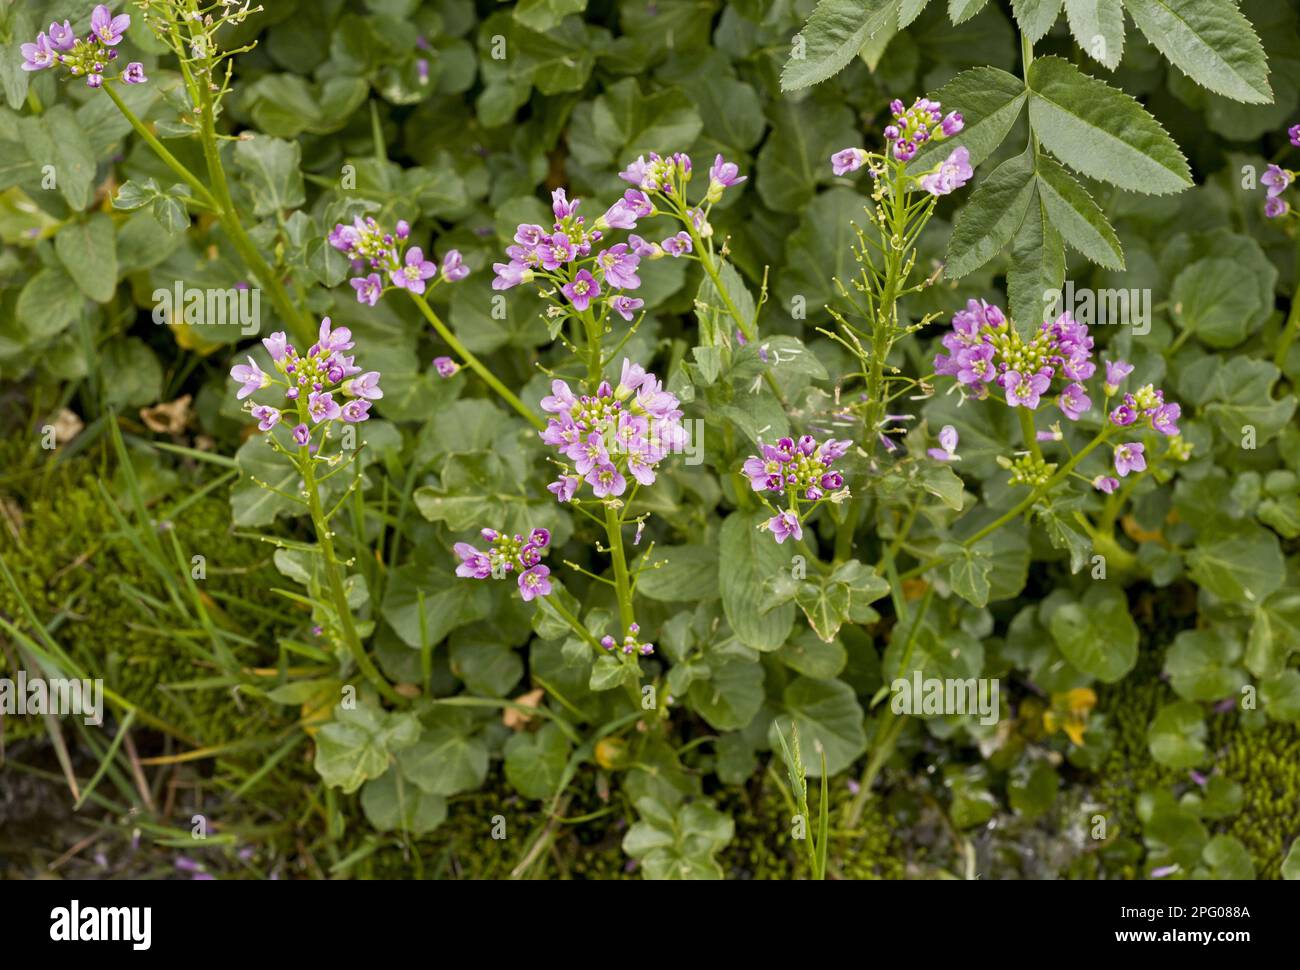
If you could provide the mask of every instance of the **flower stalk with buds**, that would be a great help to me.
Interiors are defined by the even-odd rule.
[[[320,485],[355,462],[359,449],[336,447],[335,438],[345,425],[357,425],[368,420],[371,402],[383,398],[379,372],[363,372],[348,352],[355,346],[350,331],[344,327],[333,328],[328,317],[320,325],[317,341],[302,355],[281,331],[262,340],[274,366],[274,374],[263,371],[250,355],[248,363],[234,366],[229,375],[241,385],[236,396],[243,402],[271,447],[292,465],[301,480],[300,494],[290,494],[259,481],[260,486],[307,509],[313,525],[326,584],[317,606],[323,629],[346,648],[366,678],[390,701],[399,705],[405,702],[374,664],[364,648],[348,601],[344,563],[337,557],[331,520],[343,505],[343,500],[326,510]],[[253,396],[269,390],[278,395],[277,401],[255,400]],[[361,481],[358,474],[344,494],[344,500]]]

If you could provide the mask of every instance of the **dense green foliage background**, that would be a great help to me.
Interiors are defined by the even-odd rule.
[[[384,673],[445,703],[420,708],[415,747],[386,749],[400,719],[368,694],[347,741],[321,727],[342,685],[301,604],[272,592],[310,585],[310,560],[262,540],[307,539],[290,503],[253,483],[287,475],[239,411],[226,370],[258,345],[237,328],[154,324],[155,290],[245,284],[250,275],[218,223],[186,211],[185,191],[100,92],[20,68],[16,46],[52,20],[86,18],[80,2],[0,2],[0,403],[6,429],[0,471],[0,671],[21,667],[50,642],[137,708],[130,751],[75,725],[5,719],[4,786],[0,856],[17,872],[48,865],[95,819],[116,825],[88,872],[168,873],[178,852],[223,875],[648,876],[796,877],[805,874],[776,734],[792,725],[826,751],[833,824],[830,873],[840,877],[1300,877],[1300,788],[1300,430],[1295,423],[1300,347],[1280,342],[1298,279],[1293,223],[1264,220],[1258,175],[1290,152],[1285,129],[1300,119],[1300,38],[1295,4],[1255,0],[1240,5],[1261,43],[1240,36],[1226,81],[1213,63],[1188,77],[1143,36],[1156,2],[1118,2],[866,2],[874,20],[837,69],[807,29],[812,74],[791,58],[792,40],[822,3],[748,0],[274,0],[221,39],[239,54],[222,108],[223,161],[256,243],[309,314],[349,326],[386,391],[366,428],[365,497],[338,540],[353,558],[350,597]],[[973,591],[943,568],[908,587],[914,604],[927,582],[938,592],[919,639],[925,670],[1003,681],[1004,719],[991,729],[968,717],[911,718],[862,818],[848,825],[855,780],[878,742],[873,698],[898,670],[902,619],[882,590],[858,603],[829,583],[797,599],[771,592],[791,555],[758,532],[731,475],[758,440],[827,420],[851,359],[827,337],[869,181],[832,177],[829,155],[852,144],[876,149],[890,100],[932,93],[976,122],[966,136],[979,167],[974,189],[945,200],[921,244],[925,272],[961,268],[903,304],[910,320],[985,298],[1028,316],[1043,285],[1149,290],[1151,327],[1095,326],[1097,345],[1181,402],[1191,459],[1142,483],[1104,550],[1070,523],[1100,500],[1083,492],[995,534]],[[642,265],[647,316],[626,351],[658,371],[706,431],[703,465],[672,464],[644,500],[658,568],[639,583],[642,622],[661,649],[650,671],[671,703],[639,731],[579,644],[501,585],[457,582],[450,546],[480,527],[551,529],[559,561],[604,570],[591,528],[544,491],[551,474],[535,434],[466,375],[443,381],[429,362],[445,349],[406,300],[358,305],[326,232],[359,212],[410,220],[426,247],[463,251],[473,275],[436,295],[454,333],[534,406],[566,358],[523,288],[495,315],[490,271],[520,222],[548,223],[548,191],[564,185],[596,214],[624,190],[617,170],[644,152],[689,151],[701,170],[720,152],[750,177],[712,213],[745,300],[768,288],[760,326],[773,347],[813,352],[777,374],[791,407],[749,390],[761,367],[753,347],[720,370],[699,337],[711,312],[697,267],[675,259]],[[1096,203],[1081,224],[1044,210],[1034,239],[987,228],[985,180],[1045,128],[1003,78],[1023,78],[1022,32],[1032,39],[1037,72],[1076,69],[1134,97],[1175,143],[1168,186],[1097,141],[1042,140],[1075,174],[1047,159],[1031,178],[1068,179]],[[962,462],[953,470],[904,461],[874,478],[854,556],[871,564],[913,518],[903,556],[910,567],[1016,504],[996,459],[1019,441],[1008,411],[959,400],[940,392],[899,406],[919,416],[904,453],[918,455],[941,424],[960,430]],[[125,42],[152,80],[121,95],[187,166],[204,166],[173,58],[138,20]],[[501,703],[537,688],[578,735],[536,715],[524,731],[503,722]],[[914,375],[931,373],[939,326],[906,339],[890,363]],[[564,594],[598,617],[612,608],[607,591],[570,574]],[[85,427],[49,452],[42,430],[67,408]],[[85,782],[110,764],[80,812],[69,810],[67,775]],[[1086,6],[1110,44],[1101,58],[1079,44]],[[190,396],[171,426],[149,408]],[[191,841],[189,815],[205,814],[214,835]],[[813,541],[829,552],[837,523],[825,517]],[[285,326],[264,298],[260,336]]]

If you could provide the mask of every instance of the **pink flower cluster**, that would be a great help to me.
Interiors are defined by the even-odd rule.
[[[1270,163],[1264,175],[1260,177],[1260,183],[1267,188],[1266,199],[1264,210],[1265,216],[1271,219],[1281,217],[1290,211],[1289,203],[1281,196],[1294,181],[1297,173]]]
[[[832,465],[849,450],[852,441],[828,439],[819,444],[808,434],[796,439],[782,438],[772,445],[765,444],[760,447],[761,455],[749,457],[743,464],[743,471],[755,492],[770,493],[785,497],[789,503],[788,509],[779,512],[766,523],[765,528],[773,534],[777,543],[782,544],[787,538],[802,539],[802,521],[813,508],[806,509],[802,515],[799,508],[800,500],[816,503],[832,498],[844,488],[844,478]]]
[[[888,153],[897,163],[911,162],[925,142],[943,140],[960,132],[965,125],[960,113],[952,112],[944,116],[940,103],[921,98],[906,110],[900,100],[891,102],[892,122],[883,131]],[[930,172],[915,179],[921,189],[935,196],[947,195],[968,183],[973,176],[968,149],[963,146],[956,149]],[[874,156],[862,148],[852,147],[836,152],[831,158],[833,175],[846,175],[863,167],[873,158],[884,160],[878,155]]]
[[[1148,426],[1162,434],[1172,437],[1179,434],[1177,423],[1182,414],[1179,403],[1165,403],[1163,391],[1148,384],[1131,393],[1126,393],[1119,404],[1110,412],[1109,421],[1117,427]],[[1109,397],[1117,392],[1119,384],[1133,369],[1131,365],[1123,361],[1108,362],[1106,364],[1106,379],[1105,388]]]
[[[924,143],[930,140],[941,140],[959,133],[964,127],[963,117],[955,111],[944,116],[940,103],[920,98],[909,108],[905,109],[902,100],[895,99],[890,106],[893,122],[885,128],[883,134],[897,160],[901,162],[911,161]]]
[[[617,387],[602,382],[594,395],[576,395],[565,381],[554,380],[551,394],[541,400],[542,409],[553,415],[540,438],[558,450],[564,459],[561,476],[547,488],[562,502],[571,502],[585,480],[597,498],[619,497],[626,491],[628,475],[641,485],[651,485],[656,479],[656,467],[669,454],[682,449],[688,440],[677,398],[641,367],[625,360]]]
[[[767,491],[780,495],[790,491],[809,501],[818,501],[828,493],[838,491],[844,484],[843,476],[832,468],[834,462],[848,451],[852,441],[830,439],[818,444],[812,436],[805,435],[796,440],[782,437],[773,445],[763,444],[760,449],[762,456],[751,456],[744,462],[743,470],[755,492]]]
[[[291,434],[296,445],[310,447],[314,428],[336,421],[359,423],[368,419],[371,402],[384,396],[379,384],[380,374],[375,371],[362,373],[353,356],[343,353],[355,346],[347,327],[332,328],[328,317],[321,322],[318,341],[302,356],[281,331],[262,340],[271,358],[278,376],[274,377],[261,369],[250,355],[247,364],[234,365],[229,375],[242,385],[236,395],[240,401],[269,386],[282,387],[285,406],[251,404],[250,411],[260,430],[268,432],[283,420],[298,420]]]
[[[639,642],[640,626],[634,622],[628,626],[628,632],[621,645],[610,635],[603,636],[600,641],[602,647],[611,653],[621,649],[624,654],[630,655],[639,654],[643,656],[651,656],[654,652],[654,644],[649,642]]]
[[[456,543],[452,549],[461,561],[455,570],[458,577],[479,579],[506,578],[513,573],[518,575],[517,583],[522,600],[528,602],[539,596],[546,597],[552,592],[549,568],[540,562],[548,549],[551,537],[549,531],[543,528],[534,528],[528,537],[517,534],[512,536],[486,527],[479,532],[483,540],[490,544],[486,552],[464,542]]]
[[[935,373],[955,377],[973,398],[987,398],[989,383],[1002,387],[1008,406],[1036,409],[1056,377],[1064,378],[1068,382],[1056,399],[1057,405],[1069,420],[1076,420],[1092,406],[1082,382],[1093,376],[1096,366],[1092,359],[1093,341],[1086,326],[1074,320],[1067,311],[1053,321],[1042,323],[1032,339],[1026,342],[998,307],[982,301],[970,300],[966,309],[953,315],[952,330],[941,339],[949,353],[935,356]]]
[[[352,225],[337,224],[327,237],[330,245],[348,257],[357,276],[350,280],[360,302],[374,307],[388,288],[403,289],[422,296],[428,287],[440,281],[454,282],[465,278],[470,272],[458,250],[452,249],[445,253],[440,266],[426,256],[422,248],[417,246],[405,248],[411,232],[409,224],[403,220],[397,223],[394,232],[389,233],[371,217],[357,216]]]
[[[602,322],[611,311],[629,322],[645,302],[631,294],[642,285],[637,272],[641,261],[691,255],[696,241],[686,228],[657,242],[629,233],[626,242],[610,243],[606,237],[610,230],[636,230],[640,221],[661,214],[654,199],[669,200],[670,214],[691,227],[703,239],[711,235],[706,210],[730,187],[746,181],[736,165],[717,155],[710,171],[710,183],[702,204],[687,210],[684,191],[693,169],[689,156],[679,153],[664,158],[652,152],[648,159],[643,155],[618,174],[633,187],[589,225],[578,212],[581,200],[570,200],[562,187],[552,192],[552,209],[555,220],[549,229],[537,224],[520,224],[506,253],[508,261],[494,264],[493,289],[504,290],[539,280],[549,285],[544,295],[564,297],[556,306],[582,314],[594,311]]]
[[[76,36],[69,21],[51,23],[48,32],[40,32],[33,43],[23,43],[20,48],[23,59],[21,70],[32,72],[59,66],[65,67],[73,76],[85,76],[88,87],[97,88],[102,86],[107,65],[118,58],[117,48],[132,20],[128,14],[114,16],[106,5],[99,4],[92,11],[89,33],[82,40]],[[117,78],[126,84],[141,84],[147,81],[142,62],[130,62]]]
[[[1097,367],[1092,358],[1093,342],[1086,326],[1074,320],[1067,311],[1050,323],[1044,322],[1030,341],[1023,340],[998,307],[972,299],[965,310],[953,315],[952,330],[941,339],[949,354],[936,355],[935,368],[938,374],[955,377],[977,400],[987,397],[990,383],[1003,388],[1007,405],[1035,409],[1055,378],[1060,377],[1068,381],[1056,397],[1056,404],[1069,420],[1075,421],[1093,405],[1083,383],[1094,375]],[[1179,435],[1180,405],[1165,401],[1163,392],[1149,384],[1124,395],[1108,415],[1109,425],[1116,428],[1151,429],[1172,438]],[[1116,445],[1112,462],[1119,477],[1146,470],[1145,446],[1138,441]],[[1107,400],[1119,394],[1121,384],[1134,369],[1130,363],[1106,360],[1102,390]],[[955,456],[956,430],[945,426],[944,433],[950,433],[950,443],[940,438],[943,451],[931,449],[930,456],[949,461]],[[1120,485],[1115,477],[1099,475],[1091,482],[1096,489],[1110,494]],[[1059,440],[1059,433],[1039,434],[1039,440]]]
[[[684,184],[690,180],[693,166],[690,157],[684,153],[675,153],[665,158],[651,151],[648,158],[640,156],[618,175],[645,193],[661,192],[666,195],[684,196]]]
[[[654,207],[643,193],[630,190],[588,228],[584,217],[577,213],[581,200],[569,200],[563,188],[553,191],[552,208],[555,219],[551,232],[536,224],[519,224],[511,247],[507,248],[508,263],[494,263],[493,289],[504,290],[540,278],[554,283],[572,308],[582,313],[598,303],[629,321],[644,301],[626,294],[642,284],[636,270],[648,244],[633,234],[628,242],[596,250],[608,230],[636,228],[638,220],[653,215]]]

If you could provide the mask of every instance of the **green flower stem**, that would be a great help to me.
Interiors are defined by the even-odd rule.
[[[568,624],[570,628],[600,656],[606,656],[610,654],[596,638],[581,622],[578,617],[558,602],[558,597],[549,596],[541,598],[542,603]],[[640,705],[640,695],[635,684],[627,681],[626,688],[633,707],[639,709]],[[635,656],[630,657],[620,653],[619,658],[621,663],[637,665],[638,683],[640,678],[638,661]]]
[[[219,209],[218,202],[206,185],[172,154],[129,108],[110,84],[106,84],[100,89],[107,93],[125,119],[158,157],[165,164],[194,191],[197,197],[215,211]]]
[[[886,560],[893,561],[908,537],[914,524],[920,508],[920,502],[919,498],[912,502],[904,520],[888,547],[886,555],[882,557],[882,562]]]
[[[1100,553],[1122,573],[1130,573],[1137,568],[1137,558],[1132,552],[1120,545],[1115,536],[1115,530],[1120,514],[1134,491],[1143,480],[1151,476],[1169,455],[1167,451],[1149,461],[1147,469],[1126,479],[1123,486],[1107,497],[1096,528],[1091,528],[1084,517],[1082,523],[1092,538],[1095,551]]]
[[[1045,483],[1032,491],[1028,496],[1009,511],[961,543],[962,548],[969,548],[1030,509],[1040,498],[1067,478],[1073,469],[1086,457],[1109,438],[1113,427],[1107,423],[1095,438],[1068,461]],[[934,557],[900,575],[903,580],[914,578],[947,561],[944,557]]]
[[[1032,41],[1025,34],[1021,33],[1020,38],[1021,43],[1022,71],[1026,86],[1028,88],[1028,77],[1034,58]],[[1038,137],[1030,125],[1030,142],[1034,155],[1038,155]]]
[[[576,616],[559,602],[557,597],[546,596],[541,598],[541,602],[561,619],[567,623],[574,632],[600,655],[604,655],[606,652],[594,635],[586,628]]]
[[[1129,575],[1137,569],[1138,563],[1136,555],[1120,545],[1113,532],[1108,532],[1090,527],[1080,512],[1078,519],[1090,536],[1095,554],[1100,554],[1106,562],[1113,567],[1113,571],[1122,575]]]
[[[1137,486],[1146,478],[1152,475],[1169,452],[1153,457],[1144,471],[1131,475],[1120,488],[1107,497],[1098,525],[1099,531],[1108,534],[1112,534],[1119,517],[1120,511]]]
[[[408,294],[440,336],[460,358],[463,364],[475,372],[501,398],[538,430],[545,430],[546,423],[534,413],[461,343],[439,318],[423,296],[407,290]]]
[[[1027,451],[1038,461],[1043,461],[1043,456],[1037,439],[1033,413],[1029,407],[1016,407],[1022,436]]]
[[[220,207],[219,216],[221,223],[232,243],[247,267],[267,290],[279,316],[300,341],[309,344],[314,340],[316,327],[313,322],[292,299],[282,279],[264,258],[246,231],[232,199],[217,142],[215,110],[210,87],[199,78],[201,120],[200,134],[209,179]],[[208,76],[212,73],[211,60],[209,56]]]
[[[1166,358],[1174,356],[1190,338],[1193,332],[1191,329],[1184,329],[1173,341],[1169,346],[1165,352]]]
[[[1274,355],[1273,362],[1279,370],[1283,369],[1290,351],[1291,346],[1300,330],[1300,282],[1298,282],[1296,292],[1293,293],[1290,309],[1278,339]],[[1297,270],[1300,271],[1300,243],[1296,249],[1296,260]]]
[[[692,237],[694,250],[697,254],[700,262],[723,302],[729,315],[733,318],[746,340],[752,341],[756,335],[751,322],[745,319],[736,306],[722,280],[711,250],[704,243],[694,226],[690,225],[689,231]]]
[[[600,325],[596,322],[592,313],[589,309],[579,314],[587,342],[587,378],[590,393],[595,394],[601,382],[603,366]]]
[[[329,523],[322,506],[315,470],[315,462],[309,453],[308,445],[299,449],[299,463],[302,471],[309,509],[324,561],[326,577],[336,616],[345,643],[363,674],[378,690],[383,697],[397,706],[407,702],[386,680],[368,656],[355,627],[343,582],[341,566],[336,556]],[[307,422],[305,405],[300,398],[298,405],[300,422]]]
[[[291,300],[286,289],[245,231],[231,200],[219,156],[216,151],[215,132],[212,128],[212,107],[209,100],[203,118],[204,123],[202,139],[209,177],[217,189],[216,194],[169,151],[132,111],[109,83],[103,87],[123,116],[161,161],[189,186],[200,201],[214,212],[232,244],[250,272],[268,292],[277,312],[298,340],[309,343],[314,339],[314,329],[310,321]]]
[[[748,512],[754,508],[756,504],[753,491],[748,480],[741,470],[742,466],[735,464],[740,456],[736,454],[736,449],[732,422],[725,422],[723,428],[724,443],[729,466],[735,469],[730,473],[737,507],[741,511]]]
[[[795,540],[796,547],[805,557],[808,561],[817,571],[821,575],[827,575],[831,573],[832,567],[822,562],[816,552],[811,548],[806,539]]]
[[[858,520],[861,516],[862,500],[859,495],[854,495],[850,500],[846,509],[844,519],[837,527],[833,554],[835,563],[839,564],[848,560],[851,555],[854,536]]]
[[[886,403],[884,368],[896,324],[896,305],[903,279],[904,252],[894,244],[894,240],[902,240],[906,227],[907,217],[902,198],[905,175],[903,165],[894,165],[889,190],[890,239],[885,240],[885,279],[872,327],[872,345],[870,366],[867,372],[867,408],[864,423],[866,439],[860,444],[869,456],[874,452],[879,426],[883,420]],[[834,551],[835,563],[844,562],[851,556],[854,536],[862,510],[863,498],[856,494],[850,501],[843,520],[837,528]]]
[[[692,238],[693,248],[699,261],[722,300],[726,309],[747,341],[755,341],[757,334],[752,321],[747,321],[739,311],[722,281],[711,249],[705,245],[689,216],[683,214],[682,218]],[[783,408],[788,408],[788,402],[774,375],[770,369],[764,369],[764,379]]]
[[[611,505],[606,505],[605,525],[615,579],[615,586],[622,629],[625,636],[629,635],[630,627],[635,623],[630,580],[624,550],[622,532],[623,523],[620,513]]]
[[[884,707],[879,716],[879,722],[882,727],[887,717],[892,718],[879,737],[879,742],[874,748],[862,775],[859,789],[847,812],[847,827],[856,828],[867,801],[874,781],[880,770],[891,755],[909,715],[894,715],[890,707]],[[930,583],[926,588],[904,645],[898,670],[900,674],[908,670],[919,632],[933,599],[934,586]]]

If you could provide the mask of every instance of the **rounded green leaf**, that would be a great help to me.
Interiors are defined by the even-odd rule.
[[[1251,287],[1242,286],[1242,272],[1239,263],[1225,259],[1201,259],[1185,267],[1173,282],[1170,295],[1176,321],[1182,329],[1191,331],[1202,343],[1214,348],[1231,348],[1245,340],[1261,308],[1259,293]]]
[[[1138,631],[1129,612],[1127,600],[1122,591],[1108,586],[1097,586],[1088,590],[1081,601],[1064,604],[1053,613],[1048,625],[1051,633],[1063,655],[1077,669],[1106,683],[1117,682],[1134,667],[1137,657]]]
[[[1277,536],[1259,526],[1249,526],[1196,546],[1189,555],[1189,571],[1193,580],[1220,599],[1236,604],[1259,604],[1285,582],[1285,563]]]
[[[345,793],[352,793],[366,781],[381,776],[388,768],[392,755],[409,747],[419,736],[419,722],[414,715],[386,712],[375,705],[358,701],[354,707],[348,708],[341,705],[335,708],[333,720],[320,728],[316,736],[315,768],[327,785],[338,787]]]
[[[1234,837],[1220,834],[1213,837],[1203,850],[1202,857],[1203,861],[1208,868],[1207,878],[1219,880],[1251,880],[1255,878],[1256,872],[1254,864],[1244,845]]]
[[[526,798],[543,799],[553,796],[560,783],[569,755],[570,745],[559,726],[553,723],[546,723],[535,733],[517,733],[506,742],[504,750],[504,768],[507,781]]]
[[[402,780],[396,768],[388,770],[383,776],[366,783],[361,795],[361,805],[368,821],[379,831],[403,830],[417,836],[434,830],[445,820],[447,812],[446,799],[439,795],[431,795]]]
[[[637,593],[653,600],[673,602],[693,602],[714,599],[718,596],[718,549],[711,545],[656,546],[651,561],[664,564],[638,574]]]
[[[761,708],[764,698],[763,686],[764,678],[763,668],[759,663],[742,659],[728,659],[721,662],[710,662],[711,677],[692,682],[688,694],[691,705],[715,730],[724,731],[738,730],[747,726]]]
[[[1300,880],[1300,835],[1293,840],[1290,849],[1282,864],[1281,871],[1282,878],[1291,881]]]
[[[1260,683],[1260,705],[1271,719],[1293,724],[1300,721],[1300,670],[1289,669]]]
[[[480,739],[466,735],[450,727],[440,726],[425,731],[418,742],[400,752],[397,757],[404,778],[427,793],[447,796],[474,789],[482,784],[487,772],[488,753],[485,745]]]
[[[847,768],[866,748],[866,738],[863,726],[863,713],[851,688],[840,680],[822,681],[801,677],[787,685],[783,696],[786,713],[775,719],[769,729],[769,741],[774,749],[779,748],[778,731],[789,737],[791,720],[797,725],[807,773],[814,776],[821,775],[819,748],[826,753],[826,771],[832,775]]]
[[[1201,706],[1188,701],[1178,701],[1165,706],[1160,709],[1148,728],[1148,745],[1154,760],[1171,768],[1178,769],[1192,768],[1202,763],[1207,755],[1205,743],[1207,731]]]
[[[117,278],[116,242],[112,218],[102,213],[98,213],[85,220],[67,225],[55,236],[55,252],[82,293],[100,303],[109,302],[116,288]]]
[[[1058,773],[1046,759],[1039,759],[1028,765],[1020,765],[1012,773],[1008,785],[1008,795],[1011,806],[1016,813],[1031,819],[1040,816],[1049,809],[1055,800],[1059,783]]]
[[[85,297],[62,267],[51,267],[39,271],[26,282],[18,296],[16,318],[33,341],[48,339],[63,331],[75,320],[83,308]]]
[[[1237,664],[1242,652],[1241,641],[1224,630],[1216,629],[1181,632],[1166,654],[1165,671],[1170,677],[1175,692],[1185,700],[1215,701],[1236,693],[1247,680],[1246,674]]]
[[[760,528],[768,517],[762,514],[734,513],[723,522],[720,537],[719,566],[719,586],[725,615],[737,637],[745,644],[759,650],[770,651],[781,648],[794,625],[796,607],[788,602],[768,610],[764,591],[768,580],[780,571],[792,569],[791,552],[776,543],[771,533]]]

